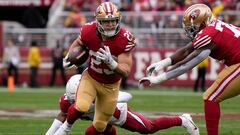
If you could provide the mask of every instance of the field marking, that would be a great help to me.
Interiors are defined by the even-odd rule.
[[[187,88],[186,88],[187,90],[186,91],[182,91],[182,89],[176,89],[162,90],[160,87],[159,90],[150,90],[146,89],[140,90],[136,88],[136,89],[132,90],[133,89],[125,91],[130,93],[134,96],[135,95],[156,96],[189,96],[200,97],[202,96],[202,92],[192,92],[191,89]],[[37,89],[25,88],[19,88],[14,91],[14,92],[19,93],[58,93],[60,94],[65,92],[65,88],[63,87],[55,87],[55,89],[49,89],[48,87],[45,87]],[[0,87],[0,93],[8,93],[7,88]],[[234,98],[240,98],[240,96],[238,96]]]
[[[141,91],[137,92],[136,91],[132,92],[130,91],[128,92],[134,95],[138,95],[142,96],[140,95],[155,96],[198,96],[196,97],[202,96],[202,93],[195,93],[187,92],[183,92],[169,91],[170,92],[162,91],[143,91],[145,92]]]
[[[59,112],[59,110],[28,110],[20,109],[22,110],[16,109],[10,109],[12,110],[7,109],[5,110],[0,110],[0,119],[17,118],[27,118],[31,117],[36,118],[52,118],[56,117]],[[181,115],[185,112],[148,112],[142,111],[144,112],[138,112],[145,116],[149,118],[154,118],[165,115],[172,116]],[[220,115],[222,115],[222,118],[229,119],[239,119],[240,121],[240,113],[224,113]],[[202,113],[198,113],[190,112],[191,116],[195,119],[204,119],[204,114]]]

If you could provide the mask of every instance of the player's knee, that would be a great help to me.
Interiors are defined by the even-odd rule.
[[[89,109],[89,103],[83,100],[80,100],[82,101],[76,102],[76,109],[81,112],[87,112]]]
[[[107,122],[101,121],[96,121],[94,122],[93,123],[93,124],[95,128],[98,132],[104,132],[105,128],[106,130]]]

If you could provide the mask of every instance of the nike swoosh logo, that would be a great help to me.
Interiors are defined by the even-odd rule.
[[[197,130],[198,129],[196,125],[191,121],[190,121],[194,127],[194,130]]]

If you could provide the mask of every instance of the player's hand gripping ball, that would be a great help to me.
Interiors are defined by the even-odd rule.
[[[73,48],[69,53],[68,58],[67,60],[72,64],[77,65],[75,66],[80,66],[87,61],[87,60],[89,56],[89,51],[86,47],[82,46],[77,46]]]

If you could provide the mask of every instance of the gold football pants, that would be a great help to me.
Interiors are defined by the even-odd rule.
[[[112,84],[105,84],[98,82],[91,77],[86,70],[82,75],[82,76],[78,89],[76,96],[76,109],[80,111],[81,112],[86,112],[88,111],[90,106],[93,101],[95,102],[95,112],[93,121],[93,125],[97,131],[102,132],[104,131],[113,114],[114,113],[117,102],[118,94],[120,85],[120,81],[117,82]]]
[[[215,81],[207,90],[203,95],[203,99],[206,100],[218,102],[220,102],[226,99],[232,98],[233,97],[239,95],[240,91],[240,64],[236,64],[229,67],[227,67],[220,72]]]

